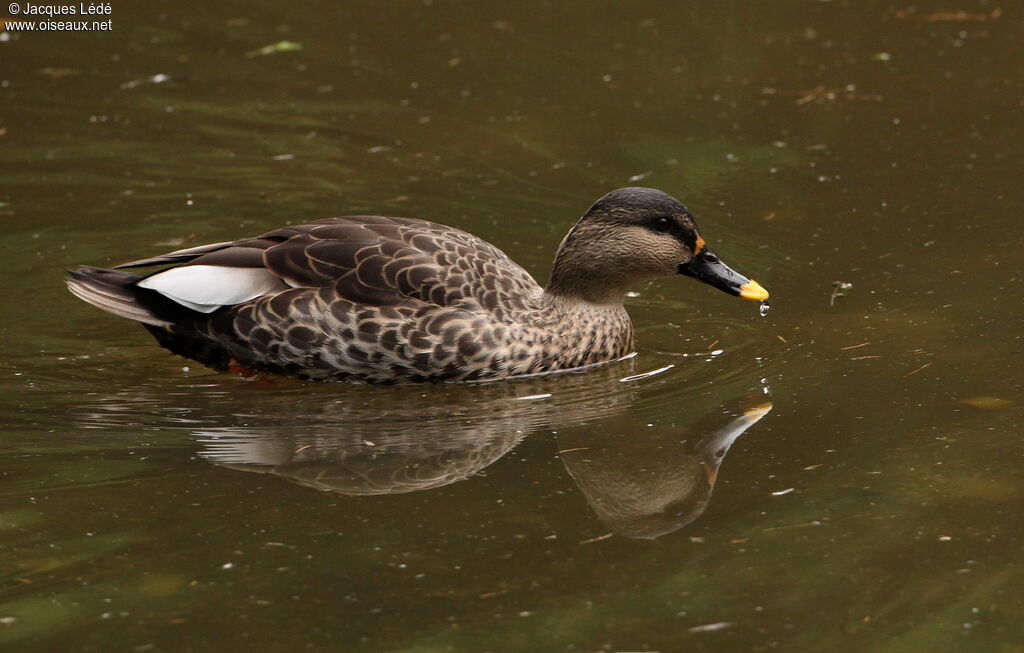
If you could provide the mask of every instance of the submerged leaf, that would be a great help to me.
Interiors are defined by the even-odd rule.
[[[300,50],[304,47],[301,43],[284,40],[261,47],[246,53],[246,58],[269,55],[281,52]]]
[[[1005,409],[1011,406],[1012,402],[1008,400],[996,397],[988,396],[978,396],[960,400],[963,403],[973,407],[985,410],[998,410]]]

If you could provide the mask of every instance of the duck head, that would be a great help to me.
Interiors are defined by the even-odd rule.
[[[753,300],[765,300],[769,294],[760,284],[729,268],[706,246],[688,209],[675,198],[657,189],[634,187],[612,191],[594,203],[563,239],[555,258],[547,292],[597,303],[620,302],[628,287],[643,281],[678,274],[692,277],[732,295]]]

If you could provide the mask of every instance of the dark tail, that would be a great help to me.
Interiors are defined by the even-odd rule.
[[[86,302],[115,315],[143,323],[162,346],[174,353],[197,361],[221,372],[228,367],[230,357],[223,345],[199,333],[195,327],[195,319],[205,320],[207,316],[183,307],[154,291],[137,287],[135,283],[141,276],[121,271],[84,266],[68,271],[67,286],[73,294]]]
[[[172,323],[158,316],[149,309],[138,302],[134,282],[141,278],[139,275],[88,266],[80,266],[76,269],[68,270],[67,287],[74,295],[86,302],[115,315],[156,327],[168,327]]]

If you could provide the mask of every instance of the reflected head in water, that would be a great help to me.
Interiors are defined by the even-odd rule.
[[[460,229],[418,219],[375,216],[338,217],[277,229],[249,238],[194,247],[123,264],[112,270],[83,266],[69,272],[66,285],[74,295],[101,309],[144,324],[164,347],[222,372],[237,364],[254,370],[312,379],[379,383],[487,380],[576,368],[618,359],[631,351],[633,328],[622,301],[629,286],[654,278],[682,273],[743,299],[763,300],[769,295],[760,285],[725,266],[705,244],[687,207],[666,193],[651,188],[623,188],[601,197],[571,228],[555,254],[549,286],[543,289],[532,276],[496,247]],[[164,268],[142,276],[125,270],[155,266]]]
[[[708,506],[720,466],[731,445],[748,429],[771,410],[771,403],[763,402],[743,411],[723,426],[721,413],[716,411],[687,426],[639,428],[637,423],[621,423],[622,430],[605,429],[600,433],[573,431],[558,436],[562,462],[585,496],[588,503],[598,516],[614,533],[631,538],[651,539],[676,531],[701,516]]]

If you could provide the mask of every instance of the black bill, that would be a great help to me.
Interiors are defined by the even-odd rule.
[[[690,276],[732,295],[751,300],[763,300],[769,298],[769,293],[758,283],[733,270],[719,260],[717,256],[705,248],[688,263],[679,265],[678,270],[680,274]]]

